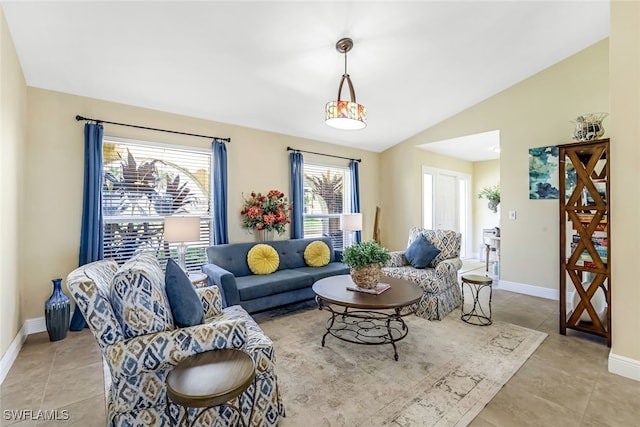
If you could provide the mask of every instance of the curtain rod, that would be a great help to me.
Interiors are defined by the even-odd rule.
[[[356,161],[356,162],[360,162],[363,160],[361,159],[356,159],[345,157],[334,155],[315,152],[296,149],[291,147],[287,147],[287,151],[291,151],[300,152],[319,155],[324,156],[342,159]]]
[[[141,129],[170,133],[204,138],[216,140],[216,141],[231,142],[231,138],[223,138],[198,134],[177,131],[155,128],[129,124],[114,122],[98,119],[88,118],[76,115],[75,119],[78,121],[94,121],[97,123],[104,123]]]

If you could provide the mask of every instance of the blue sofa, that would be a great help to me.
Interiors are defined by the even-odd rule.
[[[216,245],[207,248],[208,264],[203,265],[202,270],[208,277],[209,285],[217,285],[222,292],[223,306],[241,305],[249,314],[292,303],[315,298],[311,287],[315,281],[326,277],[349,273],[349,267],[341,262],[341,252],[334,250],[331,240],[327,237],[322,238],[298,239],[265,242],[273,247],[278,253],[280,262],[277,271],[268,275],[254,275],[249,268],[247,262],[247,254],[256,243],[244,243]],[[308,244],[318,240],[324,241],[330,249],[330,263],[322,267],[310,267],[306,265],[303,254]]]

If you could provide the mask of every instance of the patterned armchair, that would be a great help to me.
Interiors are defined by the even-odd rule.
[[[256,364],[256,381],[239,398],[239,404],[246,426],[275,426],[284,412],[274,370],[275,356],[272,342],[240,305],[222,309],[220,292],[215,286],[196,289],[204,308],[205,323],[180,329],[175,327],[164,289],[164,275],[156,260],[147,256],[132,258],[120,268],[112,261],[99,261],[85,265],[71,272],[67,278],[67,286],[97,341],[111,374],[108,396],[108,426],[170,426],[166,411],[166,376],[175,365],[188,356],[206,351],[225,348],[238,348],[250,354]],[[201,425],[229,425],[233,412],[224,409],[203,419]],[[137,293],[133,299],[126,297],[133,292]],[[179,410],[175,405],[171,405],[172,412]]]
[[[412,228],[409,233],[408,246],[421,234],[436,247],[441,250],[440,254],[430,263],[428,268],[420,269],[412,267],[404,256],[402,251],[391,252],[391,260],[383,266],[382,271],[387,276],[409,280],[419,285],[423,291],[423,298],[419,301],[416,311],[416,315],[432,320],[440,320],[461,304],[461,294],[457,276],[457,272],[462,266],[462,262],[459,257],[461,242],[461,234],[450,230],[428,230],[420,228]]]

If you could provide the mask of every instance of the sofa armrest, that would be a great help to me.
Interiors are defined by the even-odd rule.
[[[437,277],[443,277],[447,275],[452,275],[457,276],[457,272],[462,266],[462,262],[460,258],[451,258],[444,260],[437,264],[435,268],[436,273]]]
[[[144,373],[157,371],[177,364],[184,359],[189,356],[211,350],[230,348],[241,349],[245,347],[247,332],[246,323],[242,320],[225,320],[213,323],[209,323],[139,336],[109,346],[106,352],[106,357],[113,375],[124,376],[136,376]]]
[[[342,262],[343,252],[343,250],[334,250],[334,256],[335,262]]]
[[[227,307],[241,303],[234,275],[228,271],[214,264],[205,264],[202,266],[202,270],[208,277],[208,283],[210,287],[214,285],[218,287],[222,295],[222,306]]]
[[[222,312],[222,296],[218,286],[214,285],[195,289],[198,296],[203,306],[204,311],[204,315],[205,321],[221,314]]]
[[[405,257],[403,256],[404,251],[390,251],[389,254],[391,257],[390,261],[389,261],[382,266],[384,267],[401,267],[409,264]]]

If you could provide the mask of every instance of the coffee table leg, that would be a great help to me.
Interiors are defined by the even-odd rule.
[[[387,332],[388,332],[390,342],[393,347],[394,351],[394,357],[395,361],[398,361],[399,359],[396,346],[395,341],[392,334],[391,326],[391,322],[393,319],[394,321],[393,316],[389,316],[386,321]]]
[[[326,346],[325,345],[325,341],[326,337],[329,333],[334,324],[337,313],[327,304],[320,298],[317,295],[315,299],[318,305],[319,311],[325,309],[331,312],[331,318],[327,322],[326,331],[322,338],[321,343],[322,347]]]

